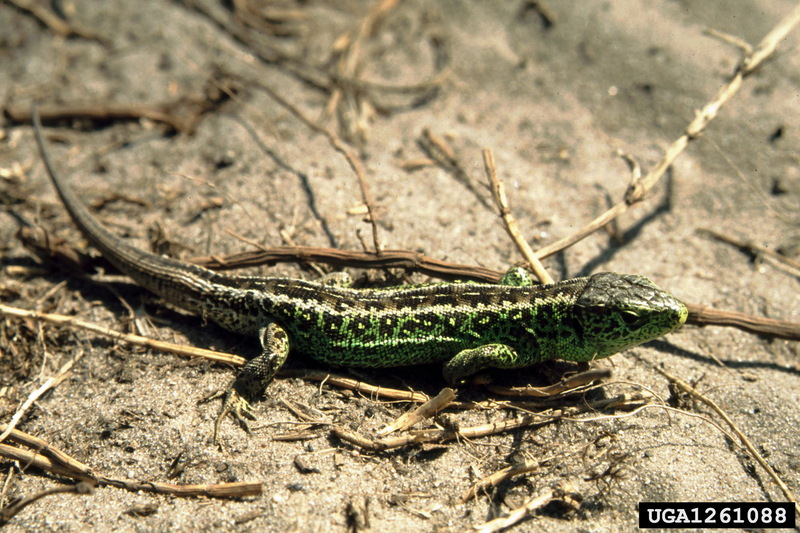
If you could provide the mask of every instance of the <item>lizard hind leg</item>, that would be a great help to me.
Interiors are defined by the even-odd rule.
[[[330,287],[345,288],[351,288],[353,285],[353,281],[350,275],[345,272],[332,272],[327,274],[326,274],[319,278],[318,282]]]
[[[247,363],[224,394],[223,407],[215,422],[214,440],[216,444],[220,426],[223,419],[229,414],[244,428],[249,431],[246,419],[255,420],[251,402],[261,397],[269,383],[286,360],[289,353],[289,340],[287,332],[280,326],[274,322],[270,322],[259,330],[259,336],[262,347],[262,353]]]
[[[503,275],[499,282],[500,285],[519,286],[519,287],[536,285],[537,283],[529,272],[525,269],[521,267],[511,267]]]
[[[451,384],[457,384],[469,376],[481,370],[488,368],[517,368],[529,365],[529,361],[525,360],[510,346],[503,344],[487,344],[474,348],[462,350],[444,364],[443,374],[446,381]]]

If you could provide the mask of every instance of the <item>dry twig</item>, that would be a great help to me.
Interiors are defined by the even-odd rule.
[[[461,499],[463,503],[475,497],[480,493],[490,488],[495,487],[504,481],[519,475],[532,472],[538,470],[546,460],[526,461],[522,463],[509,466],[481,479],[466,491],[462,495]]]
[[[42,439],[15,429],[9,435],[8,440],[31,449],[27,450],[18,446],[0,444],[0,456],[20,462],[27,467],[33,466],[57,475],[85,481],[91,481],[100,486],[114,486],[135,492],[140,491],[183,496],[199,496],[233,498],[261,494],[263,487],[260,483],[239,483],[183,485],[155,482],[144,482],[106,477]],[[6,429],[6,425],[0,423],[0,429]]]
[[[777,252],[748,240],[741,239],[720,233],[710,229],[704,228],[697,231],[706,234],[717,240],[730,244],[742,250],[745,250],[753,255],[765,257],[769,258],[779,263],[784,270],[793,275],[800,276],[800,261],[792,259],[783,254]]]
[[[590,411],[620,407],[622,403],[630,403],[632,396],[625,394],[567,408],[563,406],[538,413],[528,414],[504,421],[463,428],[428,429],[412,431],[405,435],[394,437],[385,437],[378,439],[372,439],[356,432],[340,426],[333,426],[332,433],[337,437],[354,445],[373,451],[384,451],[404,446],[435,443],[440,444],[458,439],[473,439],[529,427],[540,426]]]
[[[333,114],[333,110],[338,108],[345,137],[350,141],[357,141],[362,142],[366,139],[367,122],[372,114],[372,107],[358,88],[358,84],[351,85],[337,81],[344,79],[357,81],[362,70],[361,61],[364,42],[373,34],[375,29],[380,23],[398,4],[398,0],[381,0],[370,8],[361,22],[355,35],[345,34],[335,41],[340,44],[337,51],[339,56],[336,66],[335,84],[330,96],[327,108],[328,114]]]
[[[526,397],[538,397],[543,398],[550,397],[567,392],[573,392],[577,389],[584,386],[595,382],[609,379],[612,373],[609,369],[597,368],[569,376],[565,376],[557,383],[543,387],[534,387],[530,386],[520,387],[506,387],[494,385],[487,385],[486,388],[492,392],[503,396]]]
[[[82,481],[74,485],[65,487],[56,487],[44,490],[31,496],[17,499],[12,501],[9,505],[0,508],[0,526],[7,524],[13,517],[28,506],[45,497],[57,494],[62,494],[69,493],[83,495],[91,495],[94,491],[94,487],[91,483]]]
[[[395,400],[419,403],[427,402],[430,398],[426,395],[422,393],[388,388],[371,385],[354,379],[341,376],[324,371],[291,369],[282,368],[279,372],[279,375],[285,377],[295,377],[322,382],[326,384],[353,391],[364,395],[370,398],[386,398],[391,400]]]
[[[287,262],[315,262],[340,266],[352,266],[360,268],[373,269],[400,268],[444,279],[454,279],[497,282],[502,277],[503,272],[483,267],[452,263],[435,259],[413,250],[391,249],[384,249],[380,253],[361,250],[347,250],[301,246],[283,246],[243,252],[222,256],[208,256],[191,258],[187,261],[216,270],[226,270]]]
[[[83,351],[62,366],[58,373],[54,376],[48,379],[38,388],[30,394],[24,403],[20,406],[12,417],[6,429],[0,433],[0,443],[2,443],[15,427],[19,421],[32,405],[38,399],[46,392],[60,383],[67,377],[73,365],[83,357]]]
[[[541,259],[545,258],[569,247],[596,231],[624,213],[633,205],[643,200],[645,196],[664,175],[667,170],[692,141],[698,138],[710,123],[718,114],[720,109],[731,100],[741,87],[745,78],[758,69],[776,50],[779,43],[800,21],[800,4],[770,31],[750,53],[746,53],[739,63],[730,81],[699,111],[680,137],[669,146],[661,160],[642,179],[633,179],[624,196],[624,200],[615,205],[575,233],[538,250],[535,255]]]
[[[419,166],[434,164],[439,166],[450,174],[469,191],[473,194],[476,200],[485,208],[491,209],[490,205],[484,197],[479,186],[479,182],[471,177],[457,157],[453,149],[443,139],[435,135],[430,129],[425,128],[418,143],[430,158],[423,161],[417,161],[406,163],[405,168],[410,171]]]
[[[21,318],[29,318],[61,325],[66,325],[83,329],[117,340],[131,344],[150,348],[173,354],[195,357],[202,357],[208,360],[241,366],[246,362],[244,358],[230,354],[151,339],[137,335],[128,334],[101,326],[72,317],[63,315],[47,313],[22,309],[0,304],[0,314]]]
[[[117,103],[70,104],[43,106],[38,108],[43,124],[51,124],[69,120],[83,120],[104,123],[122,120],[140,120],[145,119],[165,124],[174,131],[192,135],[203,115],[216,108],[232,94],[236,94],[236,88],[213,79],[213,83],[206,84],[204,95],[184,96],[168,102],[135,104]],[[3,114],[13,123],[31,123],[32,118],[30,105],[5,107]],[[217,86],[224,86],[226,90],[220,90]]]
[[[327,249],[312,247],[274,247],[261,250],[245,252],[224,256],[201,257],[190,259],[193,263],[213,269],[223,270],[284,262],[307,262],[311,261],[342,266],[348,266],[360,268],[403,268],[446,279],[465,279],[489,282],[497,282],[504,273],[500,271],[481,267],[458,264],[438,260],[410,250],[383,250],[381,254],[364,251]],[[733,327],[764,336],[792,340],[800,340],[800,324],[796,323],[743,314],[733,311],[718,310],[702,305],[685,302],[690,313],[686,323],[701,326],[715,325]]]
[[[444,388],[438,395],[410,412],[406,413],[393,422],[378,432],[379,437],[393,432],[406,430],[421,421],[434,416],[439,412],[448,407],[454,400],[456,396],[455,391],[451,388]]]
[[[752,333],[769,337],[796,341],[800,341],[800,324],[744,314],[739,312],[718,310],[710,307],[696,304],[686,303],[689,313],[688,323],[698,326],[719,326],[732,327]]]
[[[557,489],[546,489],[538,496],[531,499],[522,506],[514,510],[508,516],[495,519],[475,528],[476,533],[494,533],[513,526],[532,515],[538,510],[544,507],[554,500],[560,500],[575,510],[579,509],[581,497],[577,494],[564,488]]]
[[[106,39],[101,37],[94,32],[74,22],[67,21],[59,17],[52,11],[46,8],[46,3],[38,2],[35,0],[8,0],[19,9],[29,12],[53,32],[63,37],[79,37],[91,40],[95,40],[105,45],[111,44]]]
[[[90,467],[78,461],[46,441],[15,429],[9,435],[8,440],[32,449],[31,450],[0,443],[0,457],[20,462],[26,468],[32,466],[60,476],[92,482],[98,486],[112,486],[135,492],[147,492],[186,497],[202,496],[224,498],[237,498],[262,494],[263,487],[261,483],[240,482],[236,483],[184,485],[156,482],[144,482],[112,478],[99,474]],[[6,425],[0,423],[0,429],[6,429]]]
[[[800,504],[785,482],[781,479],[775,471],[764,459],[752,443],[747,437],[715,402],[706,396],[702,394],[689,384],[661,369],[657,368],[655,369],[686,393],[696,398],[707,405],[719,415],[728,425],[751,455],[775,482],[788,500],[795,504],[796,512],[800,515]]]
[[[516,221],[511,212],[505,192],[504,183],[498,179],[492,150],[484,149],[482,153],[486,171],[491,187],[495,203],[505,224],[506,229],[530,267],[541,283],[548,284],[554,283],[554,279],[548,273],[522,234]]]
[[[364,203],[368,211],[368,221],[371,225],[372,229],[373,245],[378,256],[382,255],[382,247],[379,236],[377,211],[366,176],[363,164],[355,151],[338,137],[335,133],[311,120],[295,106],[281,96],[267,85],[256,81],[252,81],[253,85],[260,87],[275,101],[290,112],[311,130],[324,136],[331,146],[338,152],[344,156],[349,165],[355,173],[358,181]]]

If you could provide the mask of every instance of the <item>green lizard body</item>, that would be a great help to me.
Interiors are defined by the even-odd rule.
[[[226,275],[134,248],[103,227],[55,173],[46,152],[35,115],[36,135],[48,174],[76,225],[109,261],[143,287],[162,297],[165,301],[217,323],[232,332],[260,337],[263,353],[245,366],[229,391],[221,417],[231,411],[238,420],[250,415],[248,399],[260,395],[292,349],[336,366],[385,367],[443,362],[447,381],[455,382],[486,367],[515,368],[554,358],[590,362],[666,334],[682,325],[688,312],[680,301],[641,276],[602,273],[548,285],[533,285],[524,277],[507,276],[501,284],[469,283],[445,283],[378,289],[354,289],[325,282]]]

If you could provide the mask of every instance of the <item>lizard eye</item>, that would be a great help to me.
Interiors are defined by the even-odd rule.
[[[636,313],[632,311],[623,311],[620,316],[621,319],[625,325],[631,328],[635,328],[642,324],[643,318]]]

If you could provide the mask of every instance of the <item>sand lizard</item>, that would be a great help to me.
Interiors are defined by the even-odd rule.
[[[453,384],[484,368],[517,368],[554,358],[583,362],[604,357],[661,336],[683,325],[688,313],[683,303],[642,276],[605,273],[537,286],[522,269],[511,269],[499,284],[477,283],[443,283],[375,289],[353,289],[342,283],[266,277],[231,276],[138,249],[104,228],[56,173],[44,146],[38,113],[34,112],[35,135],[48,175],[76,225],[105,258],[140,285],[172,304],[208,319],[233,332],[259,338],[263,353],[247,363],[227,391],[215,428],[215,439],[221,421],[229,412],[246,427],[245,417],[253,419],[250,401],[260,396],[293,349],[329,364],[359,367],[389,367],[443,362],[445,379]]]

